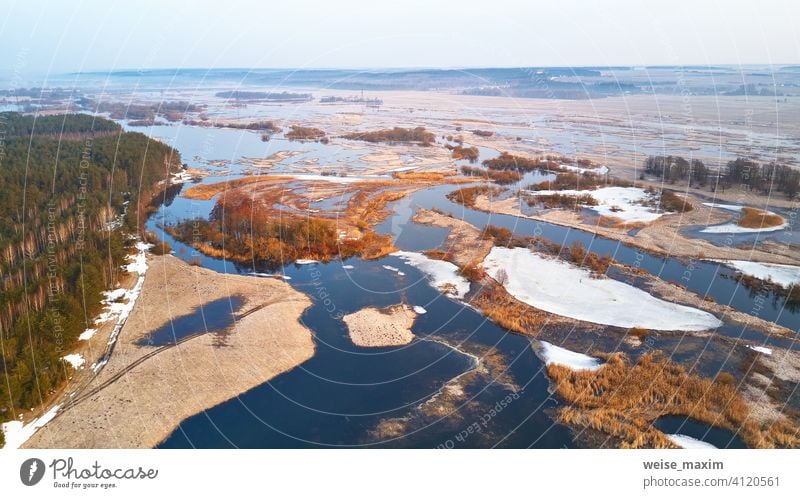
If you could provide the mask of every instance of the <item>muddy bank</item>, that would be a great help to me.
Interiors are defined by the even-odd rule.
[[[154,446],[170,434],[181,421],[261,384],[281,373],[290,370],[313,356],[314,345],[310,331],[298,322],[300,315],[310,304],[310,300],[281,280],[222,274],[190,265],[171,255],[149,258],[150,269],[141,295],[120,334],[116,348],[107,365],[83,387],[67,397],[67,402],[56,418],[36,433],[24,446],[38,448],[145,448]],[[210,331],[185,337],[182,342],[160,347],[138,345],[140,340],[166,324],[195,312],[197,307],[216,300],[235,295],[243,296],[244,302],[235,317],[235,324],[224,331]]]

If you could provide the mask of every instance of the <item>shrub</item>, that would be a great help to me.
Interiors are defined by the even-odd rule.
[[[644,328],[638,327],[634,327],[630,329],[629,330],[629,334],[639,339],[640,340],[644,340],[649,334],[649,330]]]
[[[532,207],[540,205],[547,209],[565,208],[576,209],[582,206],[594,206],[599,203],[591,194],[574,195],[554,193],[552,194],[530,196],[527,201],[528,205]]]
[[[522,178],[518,172],[512,171],[487,170],[482,168],[469,166],[461,166],[461,172],[466,176],[479,176],[487,178],[495,183],[504,185],[518,182]]]
[[[483,161],[483,165],[488,168],[494,170],[513,170],[525,172],[540,170],[545,168],[548,164],[538,159],[532,159],[514,155],[504,152],[497,157]]]
[[[758,422],[752,417],[747,403],[732,385],[701,377],[664,357],[660,352],[651,352],[642,356],[633,364],[622,352],[606,355],[606,365],[595,371],[577,371],[561,365],[549,365],[547,371],[553,382],[555,392],[565,400],[567,407],[559,410],[559,420],[570,425],[599,430],[620,439],[622,447],[673,447],[661,432],[652,428],[651,422],[663,414],[688,416],[709,424],[736,431],[749,446],[757,448],[776,447],[795,447],[800,441],[797,431],[787,421]]]
[[[485,195],[491,196],[499,194],[501,192],[500,188],[483,185],[466,187],[454,191],[447,194],[447,198],[452,201],[462,204],[468,207],[475,207],[475,202],[478,196]]]
[[[453,261],[453,254],[450,252],[435,249],[433,250],[424,251],[423,253],[430,258],[439,260],[448,261]]]
[[[716,375],[715,382],[725,385],[731,386],[735,384],[735,379],[731,373],[727,372],[721,372]]]
[[[285,134],[285,137],[290,140],[304,140],[317,141],[326,136],[325,132],[319,129],[311,127],[291,126],[291,130]]]
[[[459,273],[467,279],[473,282],[477,282],[482,280],[486,275],[480,263],[481,262],[470,262],[459,270]]]
[[[506,228],[488,224],[485,228],[481,235],[482,239],[487,240],[492,239],[495,245],[502,246],[510,246],[513,241],[513,232]]]
[[[666,211],[683,213],[693,210],[692,204],[685,198],[674,193],[675,192],[664,190],[661,194],[659,204],[660,209]]]
[[[465,147],[458,145],[460,146],[450,147],[452,152],[451,151],[452,158],[457,160],[465,159],[472,163],[476,162],[479,157],[479,149],[476,147]]]
[[[488,131],[476,129],[471,132],[477,136],[484,137],[490,137],[494,135],[494,133],[490,131]]]
[[[782,225],[785,221],[781,216],[765,211],[748,207],[744,207],[740,216],[736,223],[740,226],[748,228],[762,228],[773,227]]]

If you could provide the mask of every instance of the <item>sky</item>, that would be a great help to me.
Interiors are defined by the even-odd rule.
[[[289,68],[334,68],[470,67],[749,64],[800,64],[800,0],[652,0],[559,0],[555,1],[465,0],[456,1],[268,0],[124,1],[94,0],[2,0],[4,6],[0,15],[0,74],[53,74],[77,71],[190,67]]]

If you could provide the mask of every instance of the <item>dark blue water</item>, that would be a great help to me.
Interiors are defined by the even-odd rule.
[[[750,291],[734,279],[735,272],[720,264],[695,260],[685,262],[676,258],[655,256],[636,248],[577,229],[509,215],[478,211],[450,201],[444,196],[459,187],[441,186],[421,191],[414,195],[413,204],[427,209],[438,208],[478,227],[483,227],[490,224],[507,228],[521,236],[539,236],[566,247],[579,240],[589,250],[602,255],[610,254],[618,261],[642,269],[664,280],[677,283],[700,296],[710,296],[719,303],[729,305],[735,309],[779,324],[795,330],[800,329],[800,314],[787,309],[784,298],[773,294],[762,296],[766,301],[766,305],[762,307],[756,305]]]
[[[667,434],[682,434],[711,444],[719,448],[742,449],[746,449],[747,446],[738,435],[726,429],[715,427],[688,417],[670,415],[661,417],[654,422],[653,426],[659,430]]]
[[[222,332],[235,323],[235,315],[244,302],[243,297],[235,295],[216,300],[196,308],[192,313],[179,317],[140,339],[136,344],[146,346],[161,346],[175,343],[188,336],[196,334],[214,332]]]
[[[349,260],[354,269],[345,269],[341,263],[286,267],[293,286],[311,296],[315,304],[302,315],[302,322],[315,332],[316,351],[314,357],[299,367],[206,412],[187,419],[161,446],[165,448],[204,447],[240,447],[254,448],[369,445],[415,447],[433,447],[444,444],[464,447],[511,446],[561,447],[573,445],[567,428],[554,424],[543,410],[557,406],[547,393],[548,380],[526,337],[506,333],[470,308],[446,298],[430,286],[423,275],[397,257],[377,261]],[[418,338],[404,347],[362,348],[352,345],[340,316],[368,306],[385,306],[399,302],[426,307],[427,313],[419,316],[412,330]],[[474,367],[473,353],[481,358],[499,354],[506,360],[494,379],[465,380],[464,397],[457,400],[452,414],[426,414],[419,407],[449,381]],[[401,433],[376,440],[373,434],[381,424],[394,419],[403,425]],[[482,432],[459,441],[456,437],[462,430],[483,419]],[[484,418],[495,404],[517,394],[495,417]],[[382,268],[383,263],[398,267],[406,274],[405,278]]]
[[[316,446],[477,447],[573,447],[570,430],[553,422],[546,412],[560,405],[548,393],[549,383],[540,360],[534,355],[528,338],[507,333],[470,308],[446,298],[429,285],[424,275],[398,258],[390,256],[379,261],[350,260],[323,265],[290,265],[281,270],[295,288],[311,296],[314,305],[302,315],[302,322],[313,331],[317,350],[312,360],[244,394],[184,421],[160,446],[166,448],[201,447],[312,447]],[[682,262],[650,255],[630,247],[577,230],[510,216],[479,212],[448,201],[444,194],[457,187],[445,186],[421,191],[395,205],[396,213],[379,225],[380,232],[393,234],[399,248],[421,251],[439,246],[448,231],[409,223],[409,218],[418,207],[439,208],[480,227],[490,223],[508,228],[521,235],[539,235],[566,246],[579,239],[592,251],[611,254],[617,259],[683,285],[701,295],[708,295],[748,312],[754,301],[734,280],[719,278],[726,271],[715,264]],[[385,306],[400,303],[422,306],[429,312],[418,317],[413,330],[417,337],[410,345],[390,348],[358,348],[349,340],[341,316],[367,306]],[[711,338],[656,335],[653,344],[657,347],[670,347],[675,357],[718,372],[732,370],[742,357],[733,345],[722,347]],[[158,230],[157,224],[207,214],[214,201],[197,202],[179,198],[148,220],[148,228]],[[163,234],[182,258],[221,272],[244,273],[263,271],[204,256]],[[433,413],[423,408],[444,398],[439,390],[458,377],[463,395]],[[475,375],[473,356],[501,363],[489,374]],[[756,341],[764,335],[726,325],[719,332]],[[794,315],[775,312],[774,316],[785,323],[794,323]],[[400,276],[383,268],[383,264],[398,267],[407,275]],[[482,429],[463,438],[463,431],[477,423]],[[504,408],[493,416],[486,416],[503,400]],[[598,338],[598,345],[610,339]]]

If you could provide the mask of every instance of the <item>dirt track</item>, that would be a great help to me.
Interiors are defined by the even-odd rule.
[[[311,358],[315,352],[311,332],[298,322],[300,315],[310,304],[310,299],[278,280],[222,274],[189,265],[171,255],[149,258],[150,266],[141,295],[121,332],[113,355],[98,375],[71,396],[57,417],[36,433],[24,446],[44,448],[140,448],[153,447],[170,434],[182,420],[255,387]],[[136,345],[140,338],[179,317],[191,313],[199,305],[232,295],[244,295],[245,301],[238,313],[235,325],[225,333],[207,333],[190,336],[177,344],[159,348]]]

